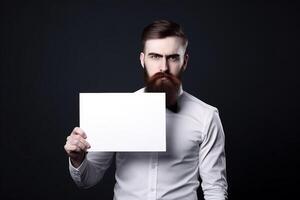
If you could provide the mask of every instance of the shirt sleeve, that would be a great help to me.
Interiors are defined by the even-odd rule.
[[[204,195],[205,200],[223,200],[227,199],[227,187],[226,168],[225,145],[225,137],[223,129],[217,108],[210,115],[207,120],[204,130],[202,143],[200,147],[199,160],[199,171],[202,182],[201,184]]]
[[[78,168],[75,168],[72,164],[70,158],[69,159],[69,168],[70,174],[72,178],[78,187],[84,188],[88,188],[93,186],[99,182],[102,178],[104,174],[107,169],[111,164],[114,153],[115,152],[88,152],[85,158],[81,164]]]

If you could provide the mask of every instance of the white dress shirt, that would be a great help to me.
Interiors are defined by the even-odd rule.
[[[180,87],[180,91],[177,103],[180,110],[176,113],[166,109],[166,130],[167,152],[116,152],[116,183],[114,189],[114,200],[197,200],[197,189],[199,186],[199,174],[202,181],[201,186],[204,194],[205,200],[223,200],[227,198],[226,164],[225,155],[225,137],[217,108],[211,106],[205,103],[184,91]],[[88,188],[94,185],[101,180],[106,170],[111,164],[114,152],[89,152],[83,162],[78,168],[74,168],[69,160],[69,168],[71,176],[76,184],[80,187]],[[144,87],[136,92],[145,92]]]

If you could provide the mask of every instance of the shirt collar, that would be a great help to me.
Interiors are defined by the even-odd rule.
[[[182,84],[180,84],[178,95],[179,98],[183,93],[183,91]]]

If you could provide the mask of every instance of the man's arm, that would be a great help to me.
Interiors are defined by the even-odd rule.
[[[200,147],[199,158],[199,171],[202,181],[201,185],[203,190],[205,200],[223,200],[227,199],[227,188],[226,169],[225,146],[225,137],[221,121],[219,117],[218,110],[214,110],[210,116],[207,120],[206,125],[204,131],[204,137],[202,143]]]
[[[80,187],[87,188],[92,186],[99,182],[103,176],[106,170],[110,166],[114,152],[92,152],[86,153],[87,149],[91,147],[86,140],[87,136],[85,132],[79,127],[75,127],[71,133],[67,138],[65,146],[64,145],[65,150],[69,157],[69,169],[71,176],[76,184]]]
[[[98,183],[102,178],[104,174],[107,169],[111,164],[114,153],[112,152],[90,152],[88,153],[87,153],[85,158],[79,167],[75,168],[72,164],[72,163],[69,157],[69,168],[70,174],[72,178],[78,187],[87,188],[91,187]]]

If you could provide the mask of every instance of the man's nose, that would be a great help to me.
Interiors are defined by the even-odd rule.
[[[164,72],[168,71],[169,68],[168,63],[166,58],[163,58],[162,61],[160,68],[161,73],[162,72]]]

